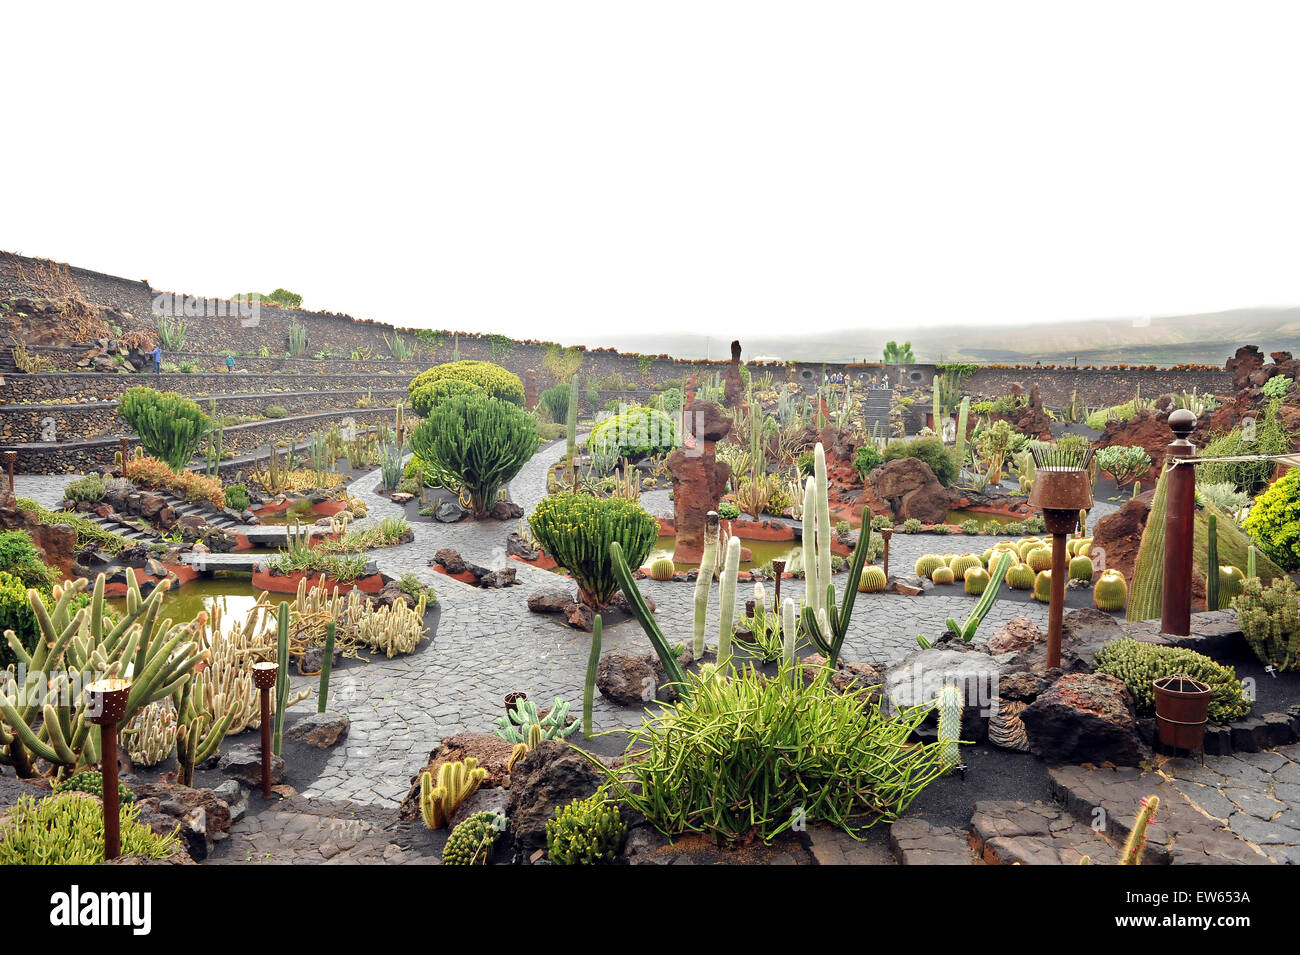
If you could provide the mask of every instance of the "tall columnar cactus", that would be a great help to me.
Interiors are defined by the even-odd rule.
[[[685,673],[676,655],[672,650],[634,581],[629,567],[623,555],[621,545],[616,540],[609,543],[609,550],[613,572],[634,616],[638,621],[650,640],[664,668],[668,684],[673,685],[681,697],[688,694],[688,686]]]
[[[573,460],[576,447],[576,431],[579,396],[578,376],[574,374],[569,384],[569,397],[566,415],[566,459],[573,467]]]
[[[728,542],[724,565],[719,587],[719,629],[717,663],[718,667],[724,667],[730,662],[733,631],[736,590],[741,546],[739,538],[731,537]]]
[[[960,766],[959,745],[962,726],[962,716],[964,708],[963,690],[953,685],[945,685],[940,690],[937,702],[939,717],[938,739],[940,746],[940,757],[945,774]]]
[[[819,601],[826,587],[831,584],[832,553],[831,544],[835,536],[835,531],[830,518],[829,503],[829,485],[825,454],[822,444],[818,442],[814,450],[814,475],[816,483],[817,583],[821,589],[813,591]],[[863,533],[869,533],[869,518],[864,513],[863,522]],[[834,598],[833,594],[827,598],[828,609],[833,609]],[[852,583],[856,590],[857,579]]]
[[[288,707],[289,677],[288,673],[289,659],[289,604],[283,600],[279,605],[277,619],[277,663],[278,667],[275,686],[276,706],[273,720],[272,751],[274,755],[281,755],[284,718],[284,714]]]
[[[1159,478],[1142,537],[1134,568],[1129,595],[1127,620],[1138,621],[1159,618],[1162,612],[1164,564],[1165,554],[1165,528],[1167,501],[1167,476],[1165,471]]]
[[[1147,830],[1160,805],[1159,796],[1153,794],[1142,801],[1131,831],[1122,849],[1119,864],[1124,865],[1140,865],[1146,841]]]
[[[718,556],[719,540],[719,515],[714,511],[709,511],[706,516],[703,551],[694,593],[694,614],[693,625],[694,655],[696,659],[701,659],[705,651],[705,634],[708,600]]]
[[[207,432],[209,421],[197,403],[174,392],[160,392],[150,387],[134,387],[124,393],[118,401],[117,412],[139,436],[143,448],[150,455],[164,461],[175,471],[188,466]]]
[[[970,407],[970,397],[963,397],[960,405],[957,426],[955,448],[955,452],[959,467],[964,466],[967,434],[967,419]]]
[[[1248,545],[1246,576],[1249,579],[1258,579],[1257,566],[1257,552],[1255,544]]]
[[[1220,609],[1220,581],[1218,553],[1217,520],[1216,515],[1210,514],[1208,518],[1207,539],[1206,609],[1211,611]]]
[[[318,694],[318,713],[326,713],[330,678],[331,674],[336,637],[336,622],[332,619],[327,626]]]
[[[798,612],[794,599],[786,597],[782,604],[782,656],[784,665],[792,666],[795,659],[797,640],[797,616]]]
[[[593,730],[593,708],[595,684],[601,651],[603,624],[601,615],[597,614],[594,618],[593,623],[592,642],[589,656],[584,685],[583,706],[583,733],[586,738],[591,739]]]
[[[195,766],[202,763],[216,753],[237,711],[231,708],[218,720],[214,721],[212,713],[203,711],[202,706],[204,695],[204,673],[194,674],[174,696],[179,725],[176,738],[178,769],[178,782],[185,786],[192,786]]]
[[[420,800],[421,813],[426,826],[432,830],[443,828],[447,825],[457,806],[474,793],[486,776],[486,769],[477,766],[477,758],[469,757],[462,761],[449,762],[439,765],[436,783],[431,773],[426,771],[421,777]]]

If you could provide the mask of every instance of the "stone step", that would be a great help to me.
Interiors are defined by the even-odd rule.
[[[922,816],[904,816],[890,825],[889,834],[890,847],[900,865],[974,865],[980,862],[973,850],[968,833],[963,830],[931,823]]]
[[[1062,807],[1054,803],[1001,800],[977,801],[973,815],[971,843],[984,863],[996,865],[1077,865],[1086,856],[1091,864],[1110,865],[1117,863],[1118,853],[1116,847],[1088,825],[1076,819]]]

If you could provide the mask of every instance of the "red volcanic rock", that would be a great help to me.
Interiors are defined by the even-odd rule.
[[[724,374],[724,404],[730,408],[736,408],[740,406],[744,392],[743,382],[740,371],[740,364],[741,346],[738,340],[731,342],[731,359]]]
[[[1249,345],[1238,348],[1233,358],[1226,360],[1225,369],[1233,373],[1233,383],[1235,391],[1240,391],[1248,385],[1250,376],[1264,364],[1264,358],[1258,346],[1254,345]]]
[[[538,405],[537,375],[536,370],[529,368],[525,374],[525,407],[529,410],[533,410]]]
[[[927,524],[941,523],[949,510],[949,494],[926,463],[916,458],[900,458],[876,468],[867,476],[876,497],[888,503],[895,518],[900,521],[915,517]]]
[[[698,563],[702,556],[706,515],[717,506],[731,473],[729,465],[715,459],[715,442],[729,433],[731,421],[715,403],[698,401],[689,406],[687,420],[696,438],[694,445],[677,449],[668,459],[667,466],[672,476],[674,505],[674,524],[677,536],[673,559],[680,563]]]
[[[1138,446],[1145,449],[1153,462],[1150,468],[1136,478],[1146,487],[1153,486],[1159,477],[1162,468],[1167,447],[1174,438],[1169,427],[1166,414],[1145,410],[1128,420],[1110,419],[1100,437],[1094,442],[1097,448],[1113,446]]]

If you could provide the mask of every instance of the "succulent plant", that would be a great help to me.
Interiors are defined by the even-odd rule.
[[[1093,597],[1095,606],[1103,611],[1116,612],[1124,609],[1127,602],[1128,592],[1127,584],[1122,573],[1112,568],[1102,572],[1093,587]]]
[[[969,569],[964,576],[964,589],[967,594],[976,595],[982,594],[989,585],[991,578],[989,572],[981,567]]]
[[[80,772],[59,783],[54,784],[51,791],[56,795],[71,791],[77,791],[91,794],[103,798],[103,776],[100,770]],[[119,798],[121,803],[127,803],[134,802],[135,796],[133,792],[119,781],[118,786]]]
[[[443,849],[442,861],[444,865],[486,865],[491,855],[496,842],[504,830],[506,818],[498,813],[485,811],[473,814],[453,829]]]
[[[948,562],[948,566],[953,572],[955,579],[959,580],[963,579],[967,571],[973,568],[982,566],[978,556],[973,554],[963,554],[955,557]]]
[[[1023,562],[1027,562],[1027,555],[1033,550],[1043,546],[1043,542],[1034,536],[1017,541],[1015,545],[1017,552]]]
[[[650,575],[654,580],[661,581],[671,580],[675,572],[675,565],[671,557],[660,557],[651,562],[650,569]]]
[[[1255,577],[1245,581],[1242,594],[1234,601],[1245,638],[1260,661],[1283,671],[1300,667],[1300,615],[1298,615],[1296,586],[1288,576],[1275,579],[1267,588]]]
[[[887,578],[883,569],[879,566],[871,565],[864,568],[859,581],[858,591],[865,593],[875,593],[884,590],[887,585]]]
[[[939,555],[931,554],[926,554],[917,559],[914,566],[914,572],[921,577],[929,577],[933,571],[944,563],[942,559]]]
[[[1086,582],[1092,580],[1094,569],[1091,559],[1085,555],[1080,555],[1071,558],[1068,565],[1069,579]]]
[[[1033,588],[1035,576],[1032,568],[1023,563],[1016,563],[1009,570],[1006,576],[1008,585],[1011,589],[1020,590],[1028,590]]]
[[[584,801],[575,799],[566,806],[557,808],[546,824],[547,854],[551,862],[562,865],[592,865],[612,862],[624,843],[627,831],[626,823],[622,820],[619,805],[599,792]]]
[[[933,570],[930,576],[932,581],[936,584],[951,584],[955,582],[955,576],[951,568],[944,565],[940,565]]]
[[[1232,599],[1240,595],[1243,591],[1244,585],[1247,578],[1241,569],[1232,565],[1219,565],[1219,576],[1220,600],[1221,606],[1230,606]]]
[[[447,825],[457,806],[474,793],[486,776],[486,769],[477,766],[477,758],[469,757],[464,760],[444,763],[439,766],[436,784],[431,773],[427,771],[421,775],[420,798],[421,813],[427,827],[432,830],[443,828]]]
[[[939,713],[939,729],[938,736],[942,765],[945,772],[950,772],[960,765],[959,744],[962,726],[962,716],[965,705],[961,688],[953,685],[945,685],[940,690],[937,701],[937,706]]]
[[[1033,591],[1033,598],[1045,603],[1049,603],[1051,599],[1051,569],[1045,569],[1037,572],[1034,580]]]
[[[1235,721],[1250,712],[1251,702],[1244,694],[1242,684],[1233,668],[1221,665],[1207,656],[1188,649],[1150,644],[1130,638],[1122,638],[1105,644],[1096,654],[1096,672],[1109,674],[1124,681],[1141,713],[1152,713],[1155,705],[1153,681],[1163,677],[1184,674],[1209,685],[1212,692],[1208,714],[1210,721],[1221,724]]]
[[[1053,561],[1052,548],[1041,546],[1029,550],[1023,557],[1024,562],[1037,572],[1051,568]]]

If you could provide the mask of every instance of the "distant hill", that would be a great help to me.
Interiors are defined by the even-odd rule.
[[[910,340],[919,361],[966,360],[987,363],[1045,362],[1091,364],[1169,364],[1188,363],[1222,364],[1242,344],[1259,344],[1265,353],[1282,349],[1300,354],[1300,308],[1252,308],[1205,314],[1157,317],[1148,320],[1114,319],[1062,323],[971,327],[958,325],[924,327],[910,330],[855,328],[821,331],[802,329],[798,337],[740,336],[745,357],[769,356],[788,360],[817,361],[879,360],[886,340]],[[623,333],[611,329],[602,342],[582,344],[613,345],[621,350],[669,354],[685,358],[726,358],[730,339],[664,332],[655,334]]]

